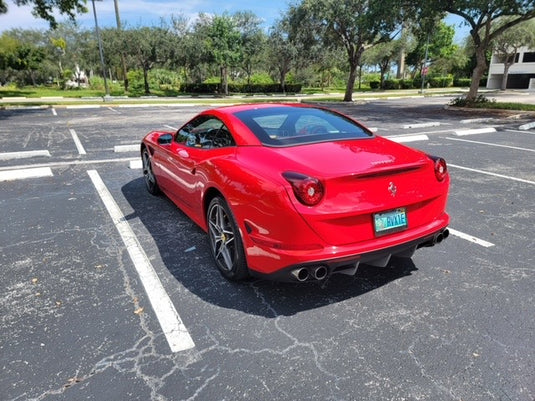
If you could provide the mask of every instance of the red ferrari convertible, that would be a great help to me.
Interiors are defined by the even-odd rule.
[[[152,131],[144,138],[140,147],[146,186],[151,195],[162,192],[207,233],[213,258],[222,275],[228,279],[239,280],[251,275],[287,281],[319,281],[337,273],[354,275],[360,262],[384,268],[392,256],[411,257],[417,248],[436,245],[448,236],[449,215],[445,212],[449,187],[449,177],[444,159],[426,154],[375,135],[359,123],[339,113],[323,108],[299,104],[252,104],[225,107],[204,111],[175,132]]]

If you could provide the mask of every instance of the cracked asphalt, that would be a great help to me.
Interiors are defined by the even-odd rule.
[[[452,218],[451,227],[467,235],[468,239],[453,235],[437,247],[420,249],[411,260],[393,260],[387,268],[360,266],[356,277],[334,276],[323,286],[280,283],[258,280],[234,283],[223,280],[212,262],[205,234],[165,197],[154,197],[146,193],[140,171],[129,163],[139,158],[136,152],[114,153],[114,146],[137,144],[149,130],[179,126],[202,109],[198,106],[110,107],[0,110],[0,154],[47,149],[51,155],[0,160],[0,173],[35,167],[50,167],[51,176],[0,182],[0,272],[0,400],[376,400],[535,401],[535,260],[534,256],[535,218],[535,132],[518,130],[518,126],[535,120],[534,114],[443,109],[449,98],[374,100],[364,104],[329,104],[389,137],[419,135],[417,140],[406,144],[447,158],[452,179],[448,210]],[[97,170],[142,247],[196,345],[190,350],[172,353],[130,257],[87,172]],[[456,135],[456,130],[494,128],[495,132],[466,136]],[[69,130],[75,131],[87,154],[79,154]]]

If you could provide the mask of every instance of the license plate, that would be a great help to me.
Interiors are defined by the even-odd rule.
[[[376,235],[382,235],[397,231],[400,231],[406,229],[408,225],[406,213],[406,208],[399,208],[388,212],[374,214],[374,227]]]

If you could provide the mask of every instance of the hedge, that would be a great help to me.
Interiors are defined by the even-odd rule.
[[[470,87],[471,83],[471,79],[469,78],[455,78],[454,81],[454,86],[459,87]]]
[[[378,89],[380,85],[380,81],[379,81],[374,80],[369,82],[369,85],[371,89]]]
[[[445,76],[431,77],[427,80],[432,88],[442,88],[451,87],[453,84],[453,78],[450,74],[450,76]]]
[[[401,90],[402,89],[411,89],[414,87],[414,83],[412,79],[401,79],[399,82]]]
[[[395,79],[387,79],[389,80],[385,80],[383,85],[383,89],[389,90],[396,89],[400,89],[400,84],[399,80]]]
[[[278,84],[241,84],[229,83],[228,86],[229,93],[246,93],[250,94],[257,93],[282,93],[282,87]],[[214,94],[222,93],[220,83],[200,83],[198,84],[185,84],[181,86],[181,93]],[[303,85],[297,84],[285,84],[285,92],[294,93],[300,93]]]

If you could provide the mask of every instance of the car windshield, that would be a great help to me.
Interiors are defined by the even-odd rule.
[[[251,131],[257,136],[262,143],[268,146],[290,146],[318,142],[364,138],[370,138],[373,134],[353,121],[337,113],[322,109],[303,107],[274,107],[253,109],[238,112],[234,115],[248,126]]]

